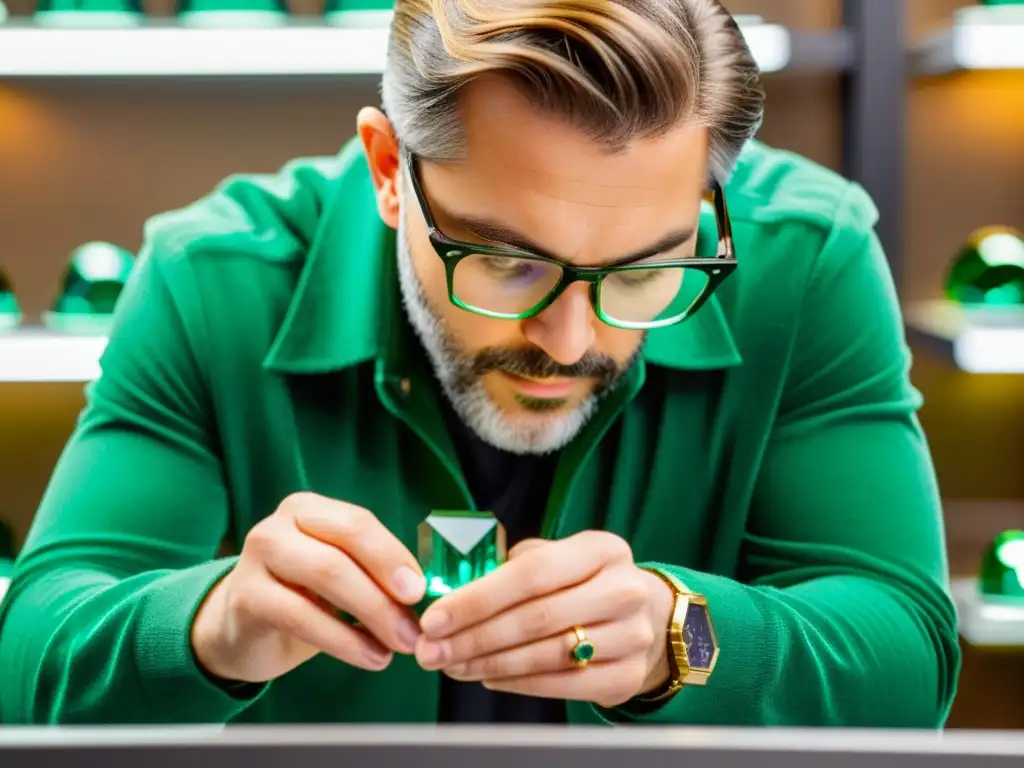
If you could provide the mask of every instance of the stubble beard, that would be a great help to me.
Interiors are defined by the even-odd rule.
[[[565,405],[542,400],[518,399],[525,412],[514,414],[504,413],[490,398],[478,372],[480,365],[476,357],[467,353],[430,303],[416,274],[407,238],[404,212],[400,218],[397,236],[397,253],[399,284],[404,307],[409,321],[426,352],[442,390],[457,416],[484,442],[498,449],[518,455],[542,455],[559,451],[576,437],[597,410],[602,393],[611,387],[605,387],[587,396],[578,406],[567,412],[555,412]]]

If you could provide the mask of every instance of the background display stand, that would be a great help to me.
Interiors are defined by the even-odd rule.
[[[977,583],[975,579],[959,579],[952,582],[951,590],[957,605],[960,618],[960,633],[966,641],[977,648],[1024,652],[1024,603],[1008,601],[997,602],[984,600],[978,590]]]

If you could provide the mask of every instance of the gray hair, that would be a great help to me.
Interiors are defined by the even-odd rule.
[[[710,175],[724,183],[745,143],[754,135],[762,120],[764,99],[759,70],[735,21],[717,0],[396,0],[382,88],[383,107],[401,140],[421,157],[450,162],[461,157],[463,138],[457,100],[462,87],[487,73],[506,76],[541,109],[567,120],[614,153],[636,139],[658,137],[684,121],[705,126],[710,134]]]

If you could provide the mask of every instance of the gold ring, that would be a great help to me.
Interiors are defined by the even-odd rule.
[[[571,661],[577,669],[583,669],[592,661],[595,655],[596,651],[594,644],[589,640],[583,628],[579,626],[573,626],[571,630],[576,641],[570,653]]]

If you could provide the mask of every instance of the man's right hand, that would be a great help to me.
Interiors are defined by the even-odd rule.
[[[322,652],[351,665],[372,671],[387,668],[393,652],[412,653],[419,634],[418,620],[408,607],[420,602],[425,592],[425,581],[415,557],[369,510],[304,492],[288,497],[273,514],[256,525],[247,536],[237,565],[210,592],[194,620],[191,632],[192,647],[199,663],[213,676],[232,681],[259,683],[275,679]],[[353,616],[363,627],[357,628],[338,617],[339,610]]]

